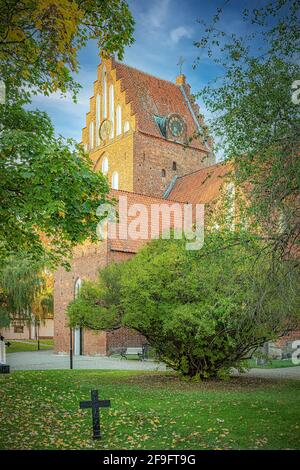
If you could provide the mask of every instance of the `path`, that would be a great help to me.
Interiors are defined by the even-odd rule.
[[[7,355],[7,363],[11,366],[11,370],[35,370],[58,369],[69,369],[70,362],[68,355],[57,355],[48,350],[48,351],[19,352],[15,353],[11,353]],[[74,369],[102,369],[125,370],[164,370],[166,369],[164,364],[159,364],[152,361],[123,360],[100,356],[74,356],[73,361],[73,365]]]

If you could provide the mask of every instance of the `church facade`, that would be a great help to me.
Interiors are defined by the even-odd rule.
[[[189,202],[205,203],[218,196],[222,180],[220,176],[225,175],[227,169],[222,165],[216,165],[209,141],[201,139],[204,123],[199,113],[199,109],[192,96],[184,75],[179,75],[174,83],[153,76],[111,59],[102,59],[97,72],[97,79],[94,83],[94,94],[90,99],[90,109],[86,116],[86,125],[82,132],[82,142],[93,163],[94,171],[101,171],[108,179],[112,193],[117,201],[124,194],[130,203],[142,204],[146,207],[161,203],[172,205],[176,200],[179,205]],[[73,337],[75,354],[108,354],[112,348],[123,346],[139,346],[145,343],[145,339],[140,335],[130,330],[123,328],[115,332],[94,332],[77,328],[70,332],[66,315],[66,307],[76,295],[83,280],[96,278],[99,270],[110,263],[124,261],[133,256],[147,240],[147,235],[141,240],[104,240],[95,245],[86,244],[75,249],[69,273],[62,268],[56,272],[54,294],[54,344],[56,352],[69,352],[70,333]],[[216,173],[217,177],[210,183],[210,177]],[[179,222],[174,215],[173,227]],[[157,230],[161,232],[161,225],[159,221]],[[191,183],[189,177],[194,178]]]

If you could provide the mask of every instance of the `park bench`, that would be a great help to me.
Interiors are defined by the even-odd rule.
[[[7,343],[2,335],[0,335],[0,373],[9,373],[10,371],[10,367],[7,363],[6,365],[6,346],[10,343]]]
[[[128,348],[123,348],[121,352],[120,351],[121,357],[127,359],[127,356],[133,355],[138,356],[140,360],[144,360],[146,355],[146,348],[144,347],[126,347]]]

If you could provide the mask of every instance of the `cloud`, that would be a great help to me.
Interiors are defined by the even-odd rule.
[[[144,22],[153,27],[154,28],[160,28],[162,24],[166,18],[168,14],[169,6],[171,0],[155,0],[152,5],[152,6],[148,11],[147,13],[142,15]]]
[[[190,38],[192,37],[192,32],[191,28],[189,28],[182,26],[180,26],[170,31],[170,38],[172,43],[177,44],[183,37]]]

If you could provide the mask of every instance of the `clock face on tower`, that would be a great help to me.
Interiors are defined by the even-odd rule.
[[[172,135],[172,136],[177,137],[181,137],[183,134],[185,130],[185,125],[184,121],[179,114],[173,114],[169,116],[168,121],[168,128]]]
[[[108,119],[104,119],[106,120],[103,120],[100,126],[99,133],[100,138],[103,142],[104,141],[108,140],[112,130],[112,122]]]

